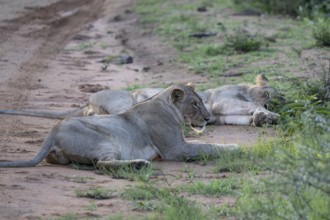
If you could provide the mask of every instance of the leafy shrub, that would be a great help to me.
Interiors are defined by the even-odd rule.
[[[313,70],[314,77],[304,81],[300,80],[297,83],[295,89],[297,92],[296,96],[293,101],[290,101],[278,110],[281,116],[280,118],[279,125],[285,133],[290,135],[297,132],[300,132],[305,126],[304,120],[309,117],[320,118],[324,117],[329,119],[330,115],[330,59],[321,59],[319,56],[318,63]]]
[[[235,4],[240,5],[247,7],[254,7],[256,8],[272,14],[281,14],[293,16],[295,17],[300,16],[307,16],[311,17],[316,14],[323,13],[330,13],[330,5],[329,1],[321,0],[245,0],[247,1],[234,0]]]
[[[313,36],[316,41],[316,44],[319,46],[323,46],[330,47],[330,19],[328,18],[321,18],[314,22],[313,32]]]
[[[311,95],[316,94],[317,99],[321,101],[321,103],[325,104],[325,103],[330,101],[330,58],[323,60],[319,57],[318,65],[313,69],[313,73],[314,77],[313,79],[307,81],[304,90],[308,95]]]
[[[265,46],[265,42],[264,38],[259,35],[253,35],[243,29],[238,29],[232,34],[230,34],[226,37],[223,50],[225,51],[226,49],[230,51],[231,50],[238,52],[246,53],[247,52],[256,51],[260,49],[264,44]]]
[[[297,149],[294,151],[287,151],[285,146],[279,146],[273,160],[273,174],[270,178],[261,180],[265,185],[265,191],[259,194],[247,193],[240,197],[237,206],[237,215],[243,219],[328,219],[330,212],[330,179],[329,175],[330,165],[330,122],[329,118],[310,115],[303,120],[304,128],[298,138],[297,138],[289,144]]]

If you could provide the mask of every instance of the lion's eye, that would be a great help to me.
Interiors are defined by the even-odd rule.
[[[192,105],[194,108],[198,108],[198,103],[197,102],[193,102]]]

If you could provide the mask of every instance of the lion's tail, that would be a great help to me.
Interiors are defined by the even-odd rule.
[[[267,86],[269,81],[266,77],[265,74],[259,74],[256,78],[256,86]]]
[[[85,105],[82,107],[81,107],[78,109],[71,110],[63,112],[57,112],[39,111],[35,111],[17,110],[0,110],[0,114],[17,115],[23,115],[28,116],[39,117],[55,119],[62,119],[70,117],[81,116],[83,115],[84,109],[87,106]]]
[[[9,162],[0,162],[0,167],[32,167],[37,165],[44,159],[45,159],[49,152],[51,148],[54,144],[54,138],[55,130],[53,129],[51,133],[47,136],[45,140],[43,141],[41,149],[38,153],[33,159],[29,160],[7,161]]]

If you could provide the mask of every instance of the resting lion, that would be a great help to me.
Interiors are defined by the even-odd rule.
[[[265,124],[274,124],[279,117],[278,114],[267,110],[265,106],[278,95],[277,90],[273,87],[267,85],[268,81],[263,74],[257,76],[255,85],[247,85],[243,84],[235,85],[226,85],[213,89],[209,89],[203,92],[197,92],[202,98],[204,104],[211,115],[211,119],[207,123],[221,125],[225,124],[242,125],[248,125],[261,126]],[[97,114],[116,114],[125,112],[134,105],[150,98],[164,89],[160,88],[145,88],[136,90],[132,92],[123,90],[103,90],[93,94],[90,96],[88,106],[81,109],[65,112],[56,113],[52,112],[38,111],[10,110],[0,110],[0,114],[14,114],[53,118],[58,118],[62,119],[66,117],[77,116],[89,116]]]
[[[210,118],[210,114],[206,109],[201,99],[195,92],[192,87],[180,85],[167,88],[147,101],[137,104],[123,114],[84,117],[74,117],[66,119],[53,128],[49,135],[46,137],[38,154],[31,160],[7,162],[1,162],[0,167],[26,167],[38,165],[45,157],[49,163],[64,164],[68,164],[74,162],[85,164],[96,164],[97,167],[109,167],[129,164],[136,165],[148,165],[153,158],[159,157],[165,160],[174,160],[181,161],[198,157],[211,155],[214,156],[223,151],[227,151],[235,150],[239,148],[236,144],[219,144],[193,143],[185,141],[182,133],[181,126],[182,122],[188,124],[195,128],[203,129]]]

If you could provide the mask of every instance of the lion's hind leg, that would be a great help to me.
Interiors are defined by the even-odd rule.
[[[152,164],[148,161],[143,159],[136,159],[132,160],[120,160],[98,161],[96,165],[98,169],[109,169],[118,168],[126,166],[131,166],[131,167],[136,169],[140,169],[144,167],[150,167],[151,165]]]
[[[71,161],[71,160],[67,158],[59,148],[55,147],[54,148],[54,149],[49,152],[46,158],[46,160],[48,163],[57,164],[66,165],[70,163]]]

